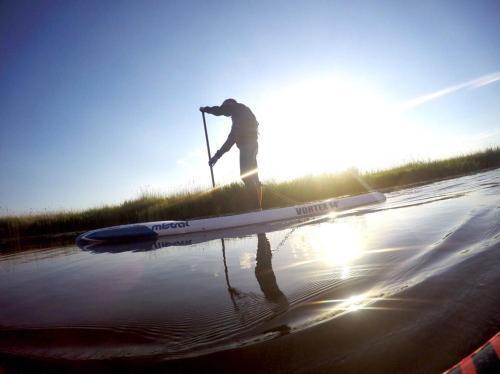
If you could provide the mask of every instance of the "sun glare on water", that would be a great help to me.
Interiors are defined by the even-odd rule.
[[[364,247],[362,234],[360,228],[356,225],[349,223],[336,223],[332,225],[321,225],[315,226],[310,236],[312,247],[316,248],[320,251],[319,255],[323,262],[331,266],[333,265],[346,267],[355,260],[362,256]]]
[[[363,230],[362,225],[349,222],[336,222],[338,223],[325,225],[321,224],[304,227],[304,234],[293,238],[292,243],[292,247],[297,249],[297,252],[301,252],[304,257],[313,261],[321,263],[324,268],[339,274],[340,278],[347,279],[353,276],[353,265],[355,261],[362,257],[365,252],[365,236]]]
[[[392,105],[380,94],[355,81],[333,76],[317,79],[305,80],[262,99],[258,115],[261,126],[261,146],[259,158],[263,160],[261,174],[268,178],[285,179],[310,174],[343,170],[351,167],[366,168],[376,168],[392,160],[394,147],[387,147],[389,133],[393,142],[398,120]]]

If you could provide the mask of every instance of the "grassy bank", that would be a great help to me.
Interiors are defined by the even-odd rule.
[[[250,205],[242,185],[235,183],[212,191],[204,192],[180,193],[168,196],[154,195],[147,195],[128,201],[116,206],[105,206],[86,210],[17,216],[0,217],[0,239],[30,236],[49,235],[68,232],[80,232],[102,227],[129,223],[171,219],[175,220],[242,212],[248,210]],[[417,183],[453,177],[491,168],[500,167],[500,147],[484,151],[443,160],[409,163],[402,166],[386,170],[371,172],[359,175],[353,172],[308,176],[285,182],[264,184],[264,208],[278,207],[332,197],[365,192],[368,186],[373,189],[382,190]]]

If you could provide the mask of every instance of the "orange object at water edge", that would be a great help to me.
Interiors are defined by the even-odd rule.
[[[445,372],[445,374],[475,374],[496,373],[500,373],[500,331],[490,339],[490,340],[479,348],[473,353],[462,360],[450,369]]]

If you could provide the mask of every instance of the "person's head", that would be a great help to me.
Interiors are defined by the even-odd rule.
[[[231,116],[232,112],[231,108],[236,104],[237,104],[237,101],[231,98],[227,98],[229,99],[224,100],[220,107],[222,110],[224,116]]]

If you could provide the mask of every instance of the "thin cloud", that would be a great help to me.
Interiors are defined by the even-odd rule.
[[[400,107],[402,111],[412,109],[421,105],[425,103],[436,99],[443,96],[465,89],[475,89],[500,81],[500,72],[496,72],[491,74],[485,75],[475,79],[466,82],[451,86],[441,90],[428,94],[421,96],[403,103]]]

